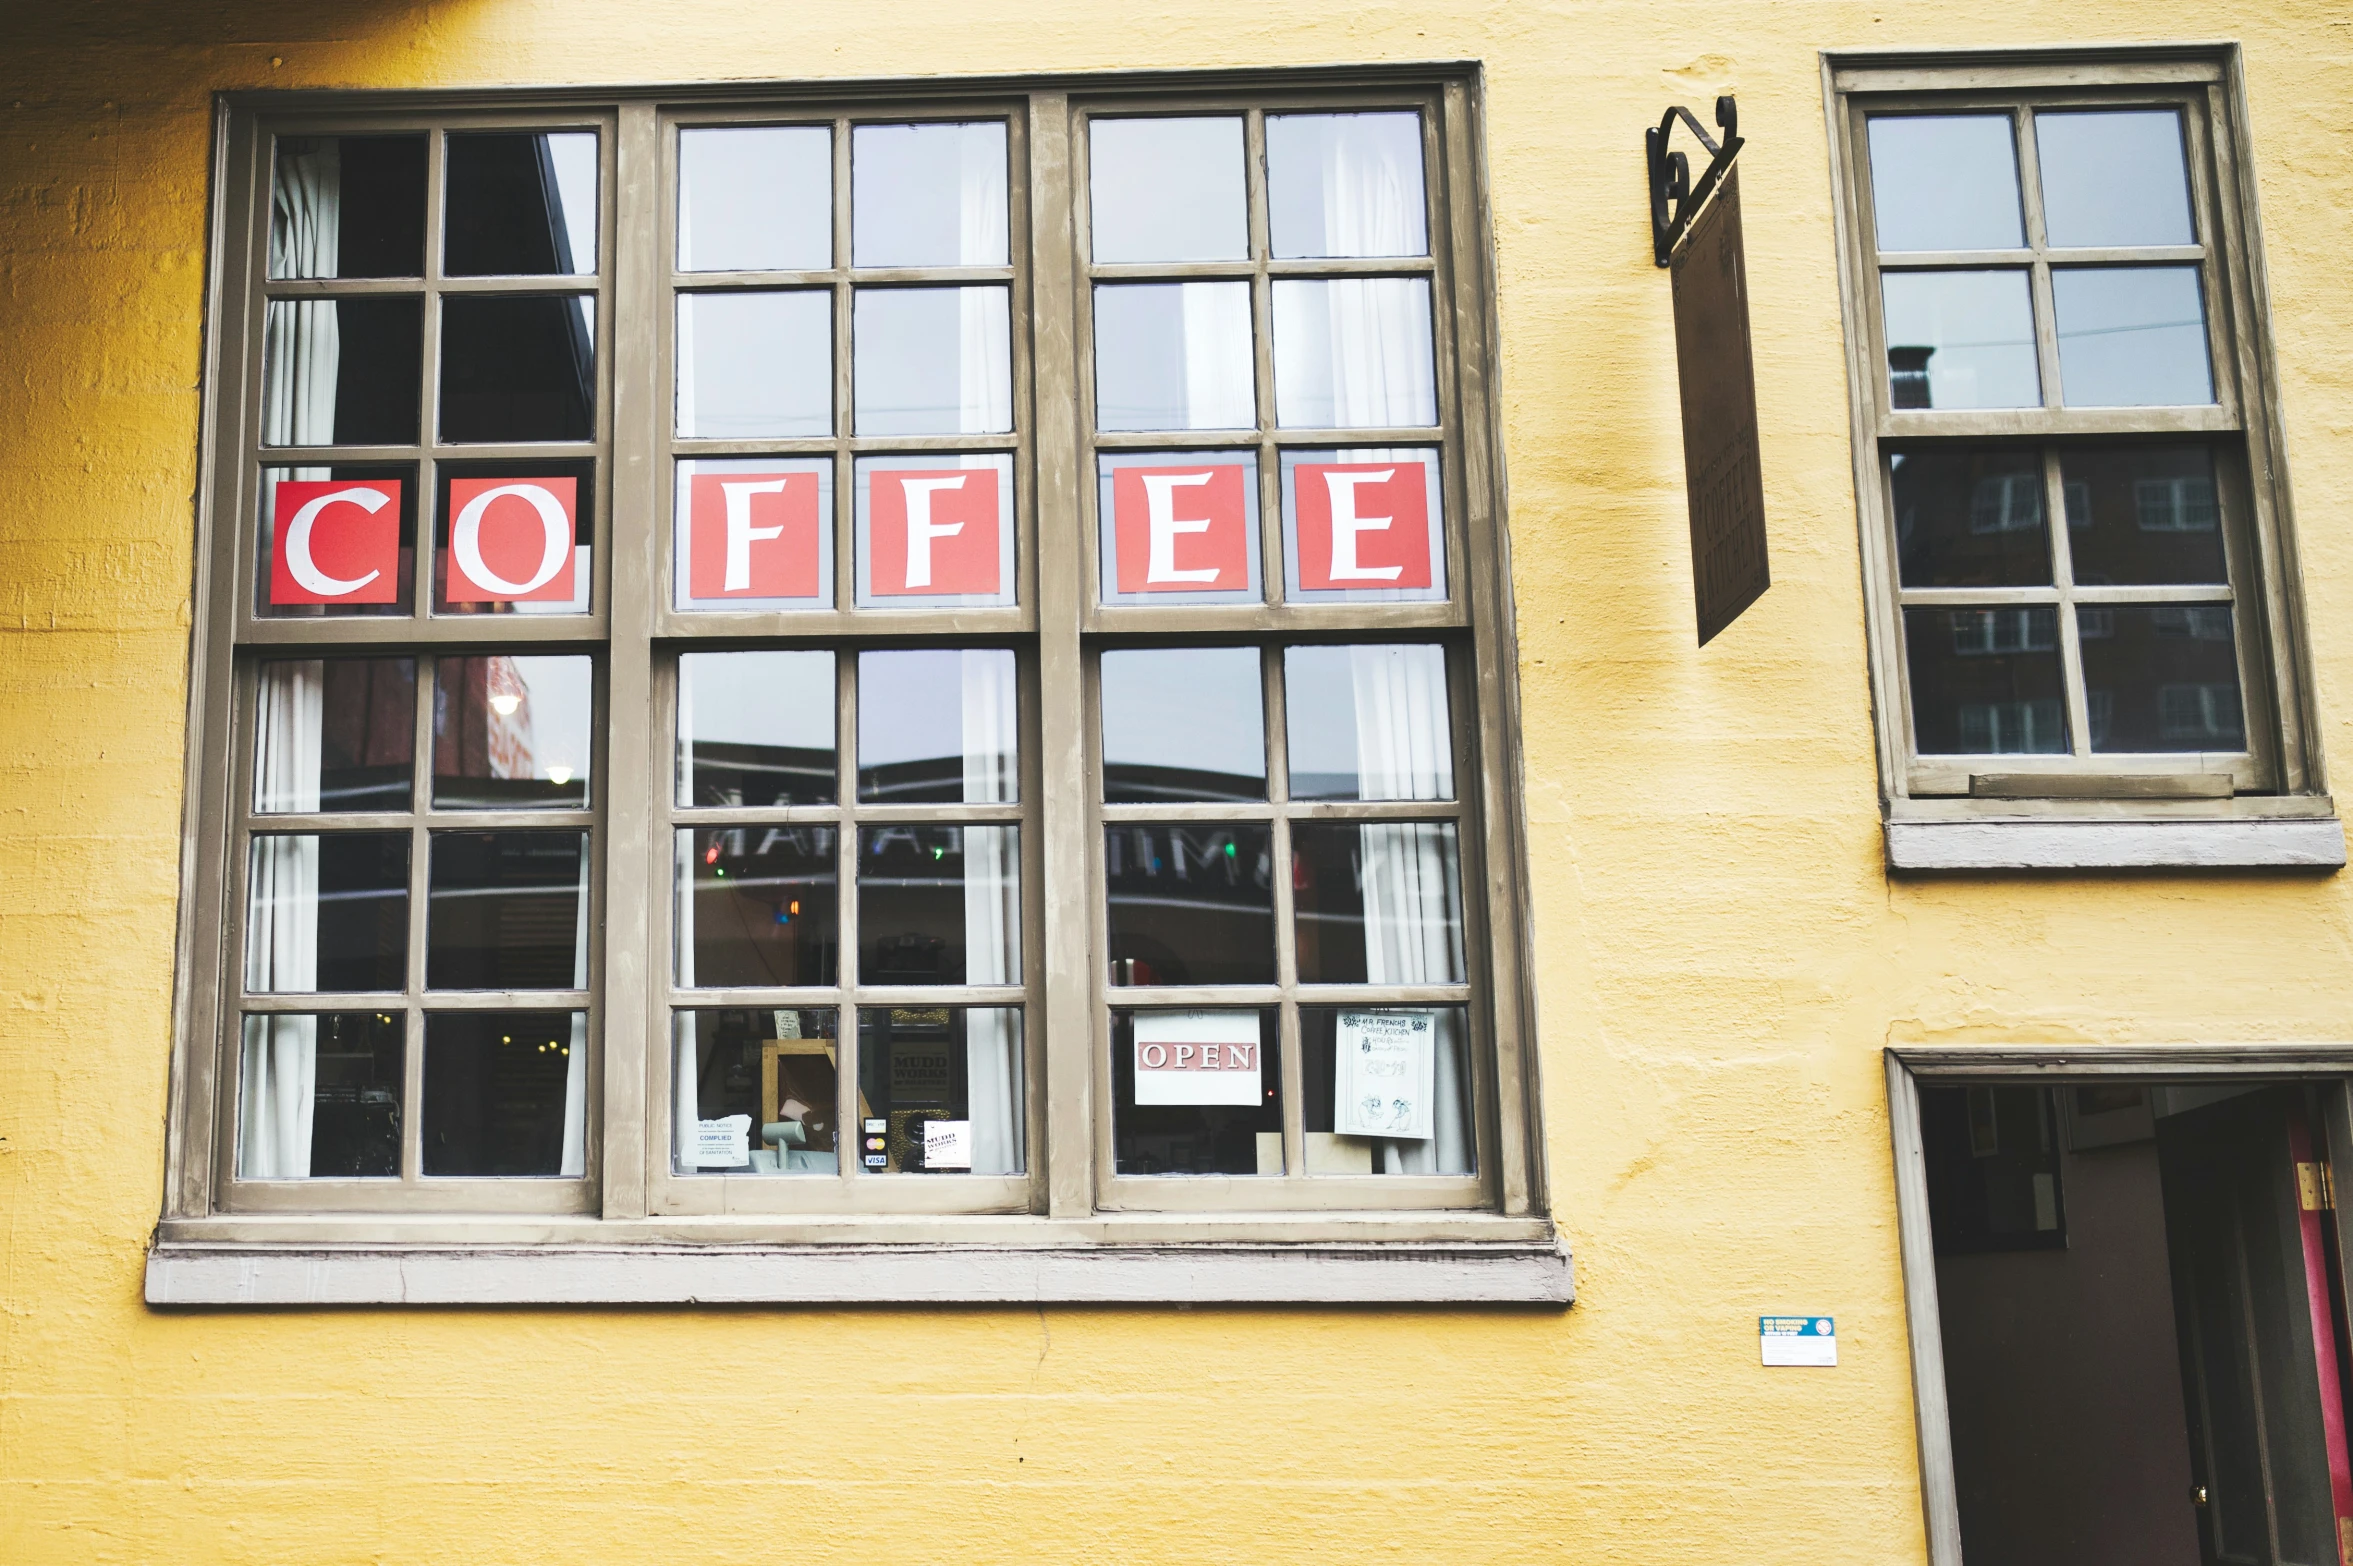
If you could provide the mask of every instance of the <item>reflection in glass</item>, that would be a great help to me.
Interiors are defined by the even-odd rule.
[[[1941,116],[1873,116],[1867,122],[1878,249],[1882,251],[1948,251],[2022,248],[2024,242],[2013,125],[2006,113]]]
[[[1277,423],[1290,428],[1368,428],[1431,425],[1437,421],[1429,282],[1420,278],[1276,279],[1272,292]]]
[[[2063,754],[2070,749],[2064,705],[2056,610],[2048,606],[1976,609],[1907,608],[1904,612],[1915,748],[1921,754]]]
[[[839,1174],[837,1013],[831,1009],[758,1009],[680,1011],[675,1015],[673,1070],[673,1171],[678,1173]]]
[[[852,131],[854,266],[1002,266],[1007,260],[1006,132],[1002,122],[858,126]]]
[[[2032,449],[1937,446],[1897,452],[1891,456],[1892,492],[1902,585],[1908,588],[1997,585],[2048,585],[2052,580],[2041,457]]]
[[[678,271],[820,270],[831,265],[831,137],[824,125],[686,128],[679,133]]]
[[[2180,116],[2174,109],[2088,112],[2042,112],[2034,116],[2047,244],[2055,247],[2188,245],[2196,242],[2190,213]]]
[[[1023,1013],[1017,1008],[890,1006],[859,1009],[859,1167],[862,1173],[1008,1174],[1021,1172],[1024,1162]]]
[[[391,1178],[399,1176],[405,1020],[399,1013],[340,1012],[251,1014],[244,1017],[239,1081],[237,1175],[242,1179],[341,1178]]]
[[[2091,744],[2094,752],[2241,752],[2247,747],[2230,606],[2224,604],[2083,606],[2077,610]]]
[[[405,616],[413,613],[417,494],[417,471],[414,464],[338,464],[261,468],[255,561],[255,614],[267,618],[338,618],[356,616]],[[397,556],[392,571],[396,599],[391,603],[273,604],[270,599],[276,541],[278,486],[283,482],[361,481],[395,486],[398,497]]]
[[[266,813],[405,811],[411,803],[414,736],[415,666],[412,658],[278,660],[260,665],[257,689],[254,809]]]
[[[1097,423],[1104,430],[1179,430],[1245,428],[1255,426],[1250,285],[1246,281],[1167,284],[1097,285],[1094,292]]]
[[[440,808],[528,809],[585,805],[589,800],[593,659],[587,656],[443,656],[437,663],[434,713],[433,804]]]
[[[1284,651],[1290,795],[1295,800],[1438,800],[1455,798],[1444,649],[1431,643],[1345,646],[1295,646]]]
[[[679,987],[725,988],[830,986],[835,983],[838,946],[838,830],[830,824],[792,823],[678,831],[675,957]]]
[[[1259,652],[1249,647],[1110,650],[1102,655],[1100,677],[1105,797],[1110,802],[1253,800],[1266,798],[1265,728]]]
[[[2110,268],[2052,268],[2051,279],[2064,402],[2071,406],[2183,406],[2212,404],[2214,397],[2198,271],[2195,266]]]
[[[2195,445],[2068,449],[2061,454],[2074,580],[2083,585],[2221,584],[2228,580],[2211,448]]]
[[[1452,823],[1295,823],[1291,832],[1297,974],[1301,983],[1366,983],[1386,985],[1458,983],[1464,979],[1459,859],[1456,829]]]
[[[832,430],[831,293],[815,289],[678,295],[676,430],[680,436],[715,438],[823,436]]]
[[[1020,982],[1020,904],[1018,827],[1012,825],[964,826],[909,823],[861,828],[858,846],[859,979],[866,986],[1002,985]]]
[[[1115,1010],[1112,1014],[1112,1097],[1116,1171],[1123,1175],[1281,1175],[1283,1171],[1279,1012],[1267,1010],[1184,1012]],[[1196,1039],[1216,1044],[1220,1065],[1230,1063],[1238,1046],[1256,1069],[1255,1086],[1248,1070],[1163,1070],[1176,1061],[1178,1049]],[[1138,1049],[1146,1052],[1145,1086],[1139,1095]]]
[[[442,1012],[427,1015],[421,1128],[424,1176],[579,1176],[584,1173],[587,1064],[586,1013],[585,1012]]]
[[[423,270],[426,193],[426,138],[413,135],[346,137],[281,137],[276,140],[270,235],[269,275],[272,279],[309,278],[419,277]]]
[[[2027,273],[2023,270],[1886,273],[1881,277],[1893,407],[1998,408],[2039,406],[2041,398]]]
[[[447,139],[445,270],[451,276],[514,275],[591,275],[597,271],[597,136],[592,132],[530,133],[452,133]]]
[[[857,434],[996,433],[1012,429],[1008,292],[1001,286],[960,288],[862,288],[855,291],[853,328],[855,425]]]
[[[1104,828],[1111,982],[1116,985],[1272,984],[1275,980],[1271,835],[1264,823],[1194,822],[1161,824],[1119,823]]]
[[[1244,175],[1243,121],[1237,117],[1093,119],[1089,123],[1089,164],[1091,252],[1094,263],[1168,262],[1248,259],[1249,251]]]
[[[858,790],[861,801],[888,804],[933,803],[1011,803],[1020,796],[1015,654],[1006,649],[911,649],[861,652],[858,656]]]
[[[594,462],[443,462],[436,463],[437,487],[433,515],[432,610],[438,616],[506,614],[585,614],[589,609],[595,529],[596,472]],[[453,600],[450,595],[453,564],[451,529],[468,504],[496,490],[507,490],[484,501],[474,539],[485,568],[514,585],[528,584],[552,566],[552,572],[528,598],[473,598],[466,571],[458,571],[458,590],[469,595]],[[571,506],[574,524],[571,568],[567,583],[560,559],[548,559],[549,540],[535,498],[506,488],[539,480],[548,498]],[[462,498],[454,488],[461,481],[468,486]]]
[[[1348,1008],[1303,1006],[1300,1011],[1305,1169],[1307,1174],[1469,1174],[1476,1170],[1468,1063],[1468,1018],[1461,1008]]]
[[[833,803],[837,778],[834,654],[827,650],[690,653],[679,657],[677,775],[678,804],[705,807],[758,807]]]
[[[414,443],[417,434],[422,342],[423,298],[410,296],[268,301],[265,320],[263,444],[270,445],[357,445]]]
[[[442,300],[440,435],[452,442],[585,441],[593,437],[596,399],[595,354],[595,299],[589,295],[451,295]]]
[[[408,930],[409,836],[406,832],[326,834],[255,834],[250,847],[245,988],[251,993],[400,991],[405,985]]]
[[[1411,111],[1351,114],[1269,115],[1266,122],[1270,235],[1276,258],[1421,256],[1428,253],[1426,206],[1422,172],[1422,140],[1419,116]]]
[[[551,831],[432,833],[429,893],[426,984],[431,989],[581,989],[587,986],[588,922],[588,840],[584,833]]]

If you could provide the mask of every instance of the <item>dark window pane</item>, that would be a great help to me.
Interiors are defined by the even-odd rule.
[[[1954,610],[1915,607],[1904,611],[1915,746],[1921,754],[2064,753],[2068,751],[2056,609],[2043,607]]]
[[[2065,1247],[2058,1106],[2050,1089],[2034,1086],[1924,1087],[1920,1095],[1921,1127],[1934,1248],[1940,1256]]]
[[[455,133],[448,138],[445,270],[451,276],[564,274],[587,275],[597,271],[597,138],[593,132],[535,133]]]
[[[426,139],[420,135],[363,137],[283,137],[276,142],[269,271],[271,278],[417,277],[423,272],[426,195]]]
[[[586,805],[589,795],[593,662],[588,656],[499,656],[443,657],[436,667],[433,802],[439,808],[523,809]]]
[[[595,380],[595,300],[588,295],[450,296],[442,301],[441,437],[452,442],[589,440],[594,434]]]
[[[277,1014],[244,1018],[238,1118],[238,1176],[244,1179],[327,1178],[391,1178],[399,1175],[405,1018],[398,1013]],[[308,1101],[285,1091],[305,1058],[312,1066]],[[307,1139],[302,1110],[308,1109]]]
[[[2078,611],[2091,747],[2095,752],[2239,752],[2246,746],[2230,606],[2215,604],[2086,606]]]
[[[859,1013],[859,1166],[864,1173],[1017,1174],[1023,1167],[1022,1013],[1015,1008],[917,1007],[863,1007]]]
[[[1874,116],[1868,121],[1869,152],[1878,246],[1883,251],[2019,248],[2024,242],[2012,121],[2006,113],[1944,116]]]
[[[2175,245],[2194,244],[2179,113],[2168,110],[2038,113],[2035,120],[2047,241],[2053,247]]]
[[[678,802],[686,806],[731,807],[833,803],[837,789],[835,663],[830,651],[753,651],[682,655],[679,661],[678,734]]]
[[[2068,531],[2075,582],[2086,585],[2220,584],[2228,580],[2212,454],[2206,446],[2069,450],[2061,458]]]
[[[781,987],[834,984],[838,946],[838,829],[831,825],[795,824],[678,831],[676,962],[680,987]]]
[[[758,1009],[680,1011],[676,1016],[674,1057],[675,1082],[673,1168],[679,1173],[838,1175],[838,1014],[830,1009]]]
[[[2064,402],[2073,407],[2206,406],[2214,399],[2198,267],[2053,268],[2051,278]]]
[[[1465,979],[1456,828],[1452,823],[1297,824],[1292,829],[1296,956],[1300,983],[1438,984]]]
[[[331,466],[276,466],[262,468],[257,523],[255,613],[269,618],[318,618],[354,616],[405,616],[413,612],[414,552],[416,543],[417,471],[414,465],[339,464]],[[304,505],[322,493],[316,489],[280,492],[281,483],[356,483],[391,492],[397,497],[396,543],[389,556],[374,550],[367,525],[388,512],[369,513],[359,504],[336,504],[315,515],[306,545],[311,567],[343,584],[365,578],[372,589],[380,580],[369,575],[378,571],[391,578],[392,601],[271,602],[282,508],[289,528]]]
[[[923,649],[861,653],[858,658],[858,789],[861,800],[890,804],[942,802],[1005,803],[1018,799],[1016,656],[1008,649]]]
[[[1260,1011],[1162,1012],[1112,1012],[1113,1113],[1116,1168],[1121,1175],[1282,1175],[1279,1014],[1271,1008]],[[1177,1069],[1180,1048],[1195,1058],[1214,1046],[1220,1070]],[[1238,1048],[1256,1069],[1255,1088],[1247,1070],[1229,1069]],[[1138,1049],[1144,1050],[1146,1069],[1138,1073]]]
[[[1313,1174],[1470,1174],[1476,1164],[1472,1132],[1468,1018],[1462,1008],[1364,1009],[1302,1006],[1299,1011],[1303,1084],[1304,1173]]]
[[[570,989],[586,987],[586,835],[570,832],[433,833],[429,885],[427,986],[436,989]]]
[[[256,993],[322,991],[394,991],[406,987],[409,834],[394,833],[256,834],[252,840],[249,868],[246,988]]]
[[[1166,648],[1106,652],[1100,659],[1105,798],[1112,802],[1251,800],[1266,798],[1265,729],[1259,653],[1252,647]]]
[[[417,435],[423,305],[420,296],[268,302],[265,326],[263,443],[271,446],[413,444]]]
[[[1120,985],[1264,984],[1275,982],[1271,830],[1260,823],[1111,824],[1105,830],[1111,982]]]
[[[1020,904],[1018,827],[905,824],[862,828],[858,847],[860,982],[869,985],[1010,984],[1020,982]]]
[[[585,1012],[438,1013],[427,1016],[422,1115],[423,1173],[428,1176],[549,1176],[582,1174],[586,1068]]]
[[[264,663],[259,669],[255,740],[255,810],[274,813],[305,812],[406,811],[410,806],[414,737],[415,664],[411,658],[300,660]]]
[[[2052,579],[2041,459],[2034,450],[1937,447],[1893,453],[1891,460],[1893,500],[1902,584],[1906,587],[2048,585]]]

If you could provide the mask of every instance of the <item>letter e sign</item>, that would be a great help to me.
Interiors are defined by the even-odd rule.
[[[1248,535],[1244,467],[1232,464],[1203,467],[1121,467],[1113,474],[1117,589],[1120,593],[1243,590],[1249,588]]]
[[[450,602],[569,601],[575,597],[576,478],[452,479],[446,596]]]
[[[700,474],[690,478],[690,597],[701,600],[733,596],[756,598],[813,598],[819,596],[819,486],[816,472]]]
[[[269,599],[272,604],[395,603],[398,596],[398,549],[401,483],[396,479],[369,480],[281,481],[275,487],[272,511],[273,542]]]
[[[871,472],[870,511],[870,588],[875,595],[996,595],[1004,589],[1000,543],[999,474],[991,468],[937,471],[881,470]]]
[[[1422,589],[1432,586],[1431,542],[1427,498],[1428,468],[1422,459],[1380,464],[1300,464],[1292,471],[1297,512],[1299,585],[1302,590]]]

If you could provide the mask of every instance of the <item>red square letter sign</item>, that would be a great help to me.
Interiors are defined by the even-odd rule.
[[[870,473],[870,590],[876,595],[994,595],[1003,590],[1000,551],[999,473],[992,468],[939,471],[877,470]]]
[[[697,473],[690,478],[690,597],[700,600],[736,596],[751,598],[811,598],[819,595],[819,486],[816,472],[781,473]]]
[[[575,598],[576,479],[568,477],[451,480],[446,597],[451,602],[524,601],[568,601]]]
[[[282,480],[275,487],[272,512],[273,546],[269,600],[272,604],[395,603],[398,597],[398,548],[401,482],[393,479],[308,481]]]
[[[1427,499],[1428,467],[1421,458],[1381,464],[1299,464],[1292,470],[1296,510],[1299,584],[1303,590],[1428,588],[1432,581]]]
[[[1245,469],[1239,464],[1200,467],[1121,467],[1113,472],[1117,590],[1121,593],[1238,590],[1249,587]]]

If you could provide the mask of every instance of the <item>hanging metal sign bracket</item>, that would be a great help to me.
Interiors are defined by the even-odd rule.
[[[1714,118],[1725,136],[1721,145],[1711,138],[1688,109],[1678,104],[1668,109],[1657,127],[1646,131],[1646,138],[1655,265],[1668,268],[1676,248],[1745,143],[1737,132],[1737,111],[1734,97],[1727,95],[1716,98]],[[1679,117],[1712,158],[1695,187],[1691,181],[1689,160],[1684,153],[1667,151],[1670,132]]]

